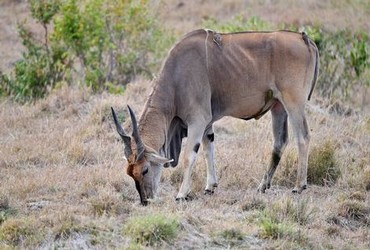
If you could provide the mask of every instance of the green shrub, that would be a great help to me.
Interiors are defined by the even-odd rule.
[[[370,85],[370,81],[367,76],[369,72],[369,49],[370,43],[367,35],[360,32],[356,33],[348,30],[342,30],[337,32],[325,34],[320,45],[320,65],[321,71],[318,85],[318,90],[322,96],[334,99],[338,98],[343,99],[349,99],[358,86],[367,87]]]
[[[16,100],[25,101],[35,98],[43,97],[47,92],[51,88],[59,81],[63,78],[65,68],[62,66],[65,59],[65,55],[62,49],[57,46],[49,44],[48,29],[48,25],[53,17],[57,12],[59,8],[59,3],[55,0],[44,0],[42,1],[32,0],[29,2],[32,16],[43,27],[45,36],[43,41],[34,38],[31,31],[26,28],[25,23],[18,23],[18,33],[25,50],[22,54],[22,58],[15,63],[13,72],[9,75],[1,74],[0,81],[2,88],[2,92],[8,95],[14,96]]]
[[[129,218],[125,225],[123,229],[123,233],[129,236],[138,243],[146,245],[154,246],[159,245],[164,241],[168,241],[176,237],[180,224],[177,218],[170,216],[157,214],[159,215],[155,215],[139,216]]]
[[[151,11],[147,1],[131,0],[85,0],[81,1],[71,0],[30,0],[29,3],[32,16],[43,27],[45,35],[43,41],[36,40],[23,23],[19,25],[19,35],[26,49],[20,60],[16,62],[13,70],[8,76],[0,72],[0,95],[14,96],[16,100],[26,101],[42,97],[51,89],[61,81],[71,84],[77,84],[81,83],[96,91],[107,89],[112,93],[123,93],[123,87],[118,85],[129,83],[137,74],[151,75],[153,71],[158,69],[165,53],[174,40],[173,35],[165,30],[159,25]]]
[[[151,74],[152,70],[157,68],[159,60],[161,60],[166,50],[173,41],[173,38],[171,34],[166,35],[165,30],[159,26],[149,9],[147,1],[128,0],[116,0],[112,1],[104,0],[86,0],[82,1],[70,0],[66,0],[65,4],[61,8],[60,15],[56,18],[54,23],[55,29],[53,36],[53,42],[61,41],[71,53],[71,57],[77,59],[76,61],[80,66],[83,71],[80,77],[87,85],[96,90],[107,87],[112,90],[112,84],[115,85],[130,82],[137,74]]]

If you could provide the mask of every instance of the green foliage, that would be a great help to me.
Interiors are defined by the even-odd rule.
[[[368,76],[370,68],[369,67],[369,49],[370,43],[368,37],[362,33],[357,33],[347,30],[344,30],[333,33],[329,33],[324,35],[319,47],[320,51],[320,66],[321,70],[318,88],[319,91],[322,96],[334,99],[339,98],[349,99],[357,87],[365,87],[370,85],[370,80]]]
[[[60,14],[54,21],[55,29],[53,36],[53,41],[62,41],[74,57],[77,58],[83,71],[80,77],[87,85],[95,90],[102,89],[110,85],[110,86],[129,82],[138,74],[150,74],[164,54],[165,50],[173,40],[171,35],[165,35],[165,31],[158,24],[150,13],[147,1],[131,0],[133,1],[121,0],[108,1],[106,0],[87,0],[83,1],[67,0],[61,8]]]
[[[352,49],[350,52],[350,59],[351,65],[355,71],[357,77],[359,78],[369,66],[369,58],[370,54],[368,40],[368,35],[365,33],[360,33],[357,35],[357,39],[353,41]]]
[[[23,23],[19,25],[19,35],[26,49],[19,61],[15,64],[13,72],[7,76],[0,72],[0,95],[7,95],[14,96],[16,100],[25,101],[42,97],[62,80],[70,84],[82,83],[95,91],[107,89],[112,93],[123,93],[123,87],[118,85],[127,83],[139,74],[151,75],[152,71],[158,69],[159,64],[173,40],[173,36],[165,31],[156,21],[149,8],[147,1],[131,0],[85,0],[81,1],[71,0],[29,0],[32,17],[44,28],[44,37],[43,41],[35,39]],[[50,23],[54,29],[49,30]]]
[[[307,200],[293,199],[290,197],[286,197],[279,201],[272,203],[270,207],[266,207],[265,209],[260,212],[259,217],[258,223],[260,228],[259,232],[259,236],[262,238],[278,240],[277,239],[287,240],[299,245],[300,248],[307,245],[307,239],[304,235],[299,228],[300,226],[309,224],[309,223],[313,218],[313,210],[308,207],[309,202]]]
[[[159,215],[152,215],[142,216],[130,217],[126,223],[123,229],[123,233],[129,236],[137,242],[141,244],[153,246],[160,245],[162,241],[168,241],[176,237],[180,224],[177,218],[170,216]]]
[[[62,49],[55,45],[49,46],[48,30],[47,25],[58,10],[58,5],[56,1],[43,1],[31,0],[30,3],[32,16],[43,26],[45,35],[44,41],[40,41],[34,38],[31,32],[26,28],[24,23],[20,23],[18,26],[18,33],[26,50],[22,54],[22,58],[15,63],[13,72],[9,76],[2,73],[0,79],[2,87],[1,91],[8,95],[14,96],[16,100],[25,101],[35,98],[39,98],[44,96],[50,88],[54,86],[56,82],[60,81],[63,77],[65,68],[62,66],[66,56]]]
[[[271,214],[270,214],[266,211],[261,214],[261,217],[259,223],[260,226],[259,235],[261,238],[270,239],[279,239],[286,238],[293,234],[293,230],[292,226],[284,222],[278,220]]]
[[[58,0],[31,0],[30,3],[30,8],[32,17],[36,19],[38,21],[43,24],[49,24],[53,17],[58,11],[60,6],[60,4]]]

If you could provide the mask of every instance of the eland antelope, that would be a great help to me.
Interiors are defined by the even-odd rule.
[[[162,168],[170,165],[174,167],[178,164],[183,138],[188,137],[184,148],[184,171],[182,184],[176,197],[177,200],[186,200],[191,189],[191,174],[201,142],[206,153],[207,173],[205,192],[209,194],[213,193],[218,183],[214,163],[214,140],[213,123],[225,116],[229,116],[246,120],[259,118],[271,109],[274,142],[271,160],[269,167],[263,177],[258,189],[262,193],[270,187],[272,178],[288,141],[288,117],[298,145],[298,172],[294,192],[300,193],[307,187],[307,172],[308,152],[310,136],[304,110],[306,101],[310,99],[318,76],[319,60],[318,50],[314,42],[304,33],[299,33],[288,31],[258,32],[218,33],[210,30],[196,30],[184,36],[170,51],[163,65],[159,76],[154,81],[154,85],[138,123],[132,109],[128,107],[132,122],[133,135],[127,135],[121,126],[113,109],[112,113],[117,131],[124,143],[124,152],[128,163],[127,172],[134,180],[142,204],[146,205],[149,199],[155,197],[159,184]]]

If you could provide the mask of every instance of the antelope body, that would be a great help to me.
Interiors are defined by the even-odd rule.
[[[217,179],[214,163],[214,142],[213,123],[226,115],[247,120],[253,118],[257,119],[271,109],[274,141],[273,150],[270,164],[258,188],[261,193],[270,187],[272,178],[288,140],[287,121],[288,117],[297,141],[299,155],[297,180],[293,192],[300,192],[307,187],[307,169],[309,138],[309,132],[304,110],[306,101],[310,99],[318,74],[318,51],[316,46],[305,34],[286,31],[268,32],[247,32],[219,34],[209,30],[196,30],[184,36],[170,51],[159,76],[154,82],[154,88],[147,101],[138,124],[133,111],[129,108],[133,126],[133,136],[127,135],[120,125],[112,108],[113,115],[118,132],[122,138],[125,146],[125,153],[128,163],[127,172],[135,181],[143,205],[147,204],[148,199],[155,197],[159,182],[162,166],[172,165],[174,168],[178,163],[182,139],[188,137],[184,150],[184,170],[183,181],[176,199],[186,199],[191,189],[191,173],[201,142],[206,153],[207,175],[205,192],[211,194],[217,186]]]

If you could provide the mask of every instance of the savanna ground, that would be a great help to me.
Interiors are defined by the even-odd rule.
[[[176,203],[174,199],[181,182],[182,167],[164,169],[159,199],[145,208],[141,206],[132,179],[125,174],[122,145],[115,131],[110,112],[111,105],[127,118],[126,105],[130,104],[139,114],[151,89],[151,80],[141,77],[128,84],[123,95],[93,94],[85,89],[63,86],[55,90],[45,99],[22,105],[7,99],[1,99],[0,107],[0,248],[7,248],[100,248],[226,249],[230,248],[261,249],[370,249],[370,115],[368,105],[364,107],[329,103],[316,95],[306,108],[311,131],[311,165],[332,169],[338,178],[334,183],[329,177],[320,185],[311,185],[300,195],[293,195],[291,191],[296,161],[295,141],[290,135],[290,142],[274,179],[272,188],[264,194],[258,194],[256,190],[270,159],[272,144],[271,118],[269,113],[256,122],[225,118],[215,124],[216,165],[220,184],[213,196],[206,196],[202,193],[205,183],[205,162],[201,153],[194,168],[192,202]],[[365,1],[219,1],[198,1],[186,2],[170,0],[161,2],[153,0],[153,8],[161,7],[158,16],[166,26],[182,34],[200,26],[204,18],[228,19],[236,14],[257,15],[271,22],[318,23],[331,30],[339,27],[360,28],[369,32],[370,5]],[[1,28],[1,65],[4,69],[17,59],[22,49],[14,32],[16,20],[27,16],[27,4],[22,1],[5,1],[0,4]]]

